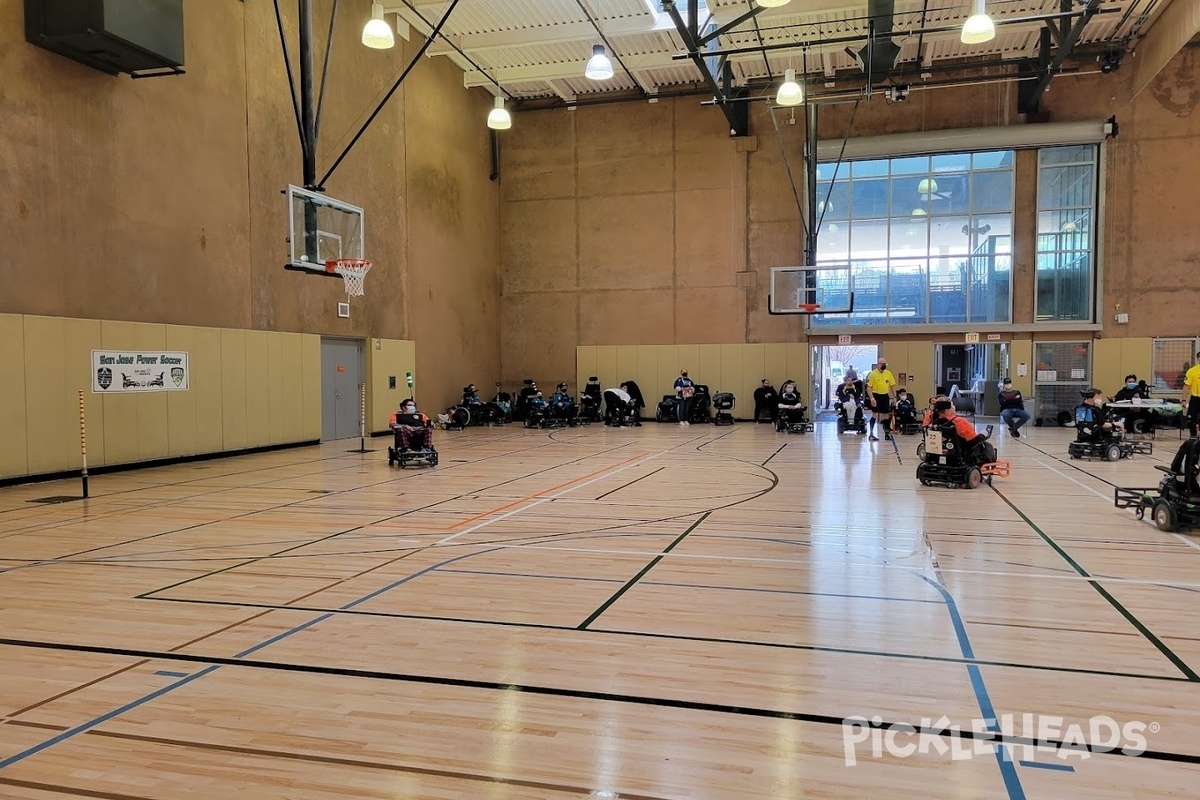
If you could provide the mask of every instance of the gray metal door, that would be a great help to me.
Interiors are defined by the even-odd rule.
[[[322,441],[360,436],[361,384],[363,380],[363,343],[358,341],[335,339],[322,339]]]

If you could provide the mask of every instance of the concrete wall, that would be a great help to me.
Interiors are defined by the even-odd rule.
[[[114,78],[25,43],[22,0],[0,0],[0,74],[19,77],[0,87],[0,181],[6,199],[0,207],[6,279],[0,294],[0,312],[418,341],[423,405],[440,408],[454,400],[467,380],[485,386],[499,374],[498,187],[490,178],[491,159],[486,118],[491,95],[463,88],[461,72],[445,59],[423,59],[326,185],[327,193],[366,210],[366,252],[376,263],[349,321],[336,317],[336,303],[346,299],[341,281],[284,271],[288,215],[282,188],[303,182],[300,148],[272,3],[213,0],[186,3],[186,71],[185,76],[133,81],[128,76]],[[418,48],[418,37],[389,51],[368,50],[358,40],[369,4],[341,4],[318,150],[321,175]],[[318,73],[332,1],[316,0]],[[293,61],[296,57],[296,3],[283,3]]]
[[[690,99],[518,114],[502,150],[501,259],[504,377],[510,383],[532,376],[548,386],[575,373],[576,346],[804,342],[800,318],[768,316],[766,302],[771,267],[801,264],[804,238],[786,167],[803,187],[803,115],[777,111],[778,134],[764,103],[751,107],[751,138],[731,140],[721,111]],[[1200,179],[1200,93],[1194,89],[1200,72],[1200,49],[1190,48],[1178,55],[1150,89],[1131,99],[1129,70],[1107,75],[1056,78],[1042,105],[1053,122],[1117,117],[1121,135],[1108,143],[1101,316],[1105,338],[1194,335],[1200,239],[1188,187]],[[821,107],[820,135],[824,139],[949,128],[1017,125],[1015,85],[914,91],[906,103],[869,102]],[[1014,268],[1014,323],[1033,322],[1037,158],[1032,151],[1019,153]],[[1117,310],[1131,314],[1127,326],[1112,322]]]

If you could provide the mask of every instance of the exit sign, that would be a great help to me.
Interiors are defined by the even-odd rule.
[[[980,340],[980,335],[977,333],[966,333],[965,336],[965,342],[969,344],[972,343],[978,343]]]

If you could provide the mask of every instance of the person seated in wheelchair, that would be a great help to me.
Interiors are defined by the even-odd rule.
[[[417,410],[415,399],[409,398],[401,402],[399,411],[391,413],[389,420],[389,426],[394,433],[394,450],[396,454],[418,451],[433,451],[433,430],[430,418]]]
[[[605,416],[604,421],[605,426],[618,427],[624,425],[641,426],[636,417],[635,402],[629,391],[627,383],[623,383],[617,388],[612,388],[604,391]]]
[[[937,400],[933,407],[933,418],[928,429],[942,433],[943,453],[934,453],[927,450],[925,454],[926,462],[940,463],[940,457],[945,456],[949,466],[971,467],[994,462],[998,459],[996,451],[990,440],[993,426],[989,425],[984,433],[980,433],[971,421],[957,414],[952,401],[947,398]],[[953,447],[944,446],[948,440]]]
[[[540,390],[525,398],[524,426],[528,428],[539,427],[544,427],[550,416],[550,405]]]
[[[565,381],[557,385],[556,390],[549,400],[551,416],[555,419],[560,420],[571,426],[575,425],[578,415],[578,411],[574,399],[568,392],[568,385]]]
[[[922,427],[921,420],[918,419],[915,404],[905,388],[901,387],[897,391],[897,398],[895,410],[895,417],[897,429],[900,433],[908,435],[918,433]]]
[[[856,430],[861,433],[866,433],[866,424],[863,410],[864,400],[861,383],[856,382],[848,372],[844,377],[843,382],[836,389],[835,394],[839,433],[849,430]]]
[[[809,428],[810,424],[805,414],[807,407],[803,405],[801,396],[794,381],[789,379],[781,386],[778,403],[778,416],[776,422],[776,429],[780,431],[804,432]]]
[[[1123,436],[1123,424],[1114,418],[1112,410],[1106,406],[1105,397],[1099,389],[1094,388],[1083,392],[1083,403],[1075,409],[1075,423],[1077,431],[1076,443],[1088,445],[1102,445],[1120,441]]]

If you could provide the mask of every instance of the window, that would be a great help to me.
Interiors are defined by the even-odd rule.
[[[1177,339],[1155,339],[1153,343],[1152,364],[1153,377],[1144,378],[1154,392],[1171,394],[1182,389],[1184,376],[1188,369],[1196,363],[1194,359],[1195,353],[1200,352],[1200,340],[1191,338],[1179,338]]]
[[[1098,145],[1042,148],[1039,152],[1036,293],[1036,321],[1093,321],[1093,300],[1095,289],[1094,255],[1095,247]]]
[[[943,154],[818,164],[818,266],[850,265],[856,308],[850,315],[821,315],[813,318],[813,325],[864,325],[1010,322],[1012,225],[1014,198],[1013,151]]]

